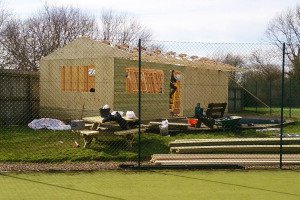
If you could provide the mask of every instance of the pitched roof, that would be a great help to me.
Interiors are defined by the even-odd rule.
[[[104,42],[93,40],[87,37],[81,37],[68,44],[63,47],[56,50],[52,53],[41,59],[44,60],[69,59],[92,58],[107,57],[126,58],[124,59],[138,60],[138,52],[136,48],[129,50],[128,46],[124,45],[118,46],[112,46],[109,44]],[[174,54],[162,54],[159,52],[150,53],[146,51],[142,51],[142,61],[147,62],[154,62],[168,64],[190,67],[206,69],[214,70],[229,71],[239,71],[239,69],[230,65],[219,62],[206,58],[199,58],[196,56],[188,58],[186,54],[180,54],[178,57]]]
[[[108,57],[122,57],[129,58],[130,56],[129,52],[123,51],[117,48],[112,47],[100,41],[93,40],[87,37],[81,37],[60,48],[59,48],[53,52],[46,56],[42,58],[42,60],[46,60],[67,59],[74,59],[87,58]]]

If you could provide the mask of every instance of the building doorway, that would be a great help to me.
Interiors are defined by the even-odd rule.
[[[173,70],[171,71],[170,84],[170,90],[169,103],[169,107],[170,115],[173,116],[177,116],[180,114],[181,110],[181,72]]]

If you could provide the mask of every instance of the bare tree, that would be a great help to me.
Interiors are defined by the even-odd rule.
[[[240,68],[243,68],[245,64],[244,58],[240,55],[235,55],[231,53],[227,53],[229,54],[222,55],[220,54],[221,55],[216,55],[214,56],[214,60],[227,64],[231,65],[232,66]]]
[[[245,60],[242,55],[235,55],[231,53],[226,53],[228,54],[217,54],[213,56],[213,59],[219,62],[221,62],[225,64],[228,64],[235,67],[240,68],[244,68],[245,66]],[[242,73],[238,72],[233,72],[229,73],[231,79],[230,80],[229,84],[230,86],[235,85],[236,82],[240,82],[242,77]]]
[[[8,56],[6,50],[5,52],[5,47],[3,45],[4,40],[3,33],[4,28],[9,20],[10,20],[12,16],[10,12],[8,10],[6,6],[4,1],[0,1],[0,69],[3,68],[7,68],[7,58]]]
[[[8,18],[9,18],[10,14],[7,10],[3,1],[0,1],[0,31],[1,29]]]
[[[122,16],[121,15],[117,15],[111,10],[104,10],[101,15],[100,17],[100,21],[101,25],[100,30],[101,38],[108,41],[115,42],[117,39],[117,34],[120,28],[119,26],[120,26],[122,20]]]
[[[98,27],[94,18],[82,12],[78,8],[70,7],[58,7],[45,5],[43,9],[39,11],[31,17],[24,21],[15,19],[11,19],[3,29],[3,40],[1,42],[9,56],[11,64],[13,63],[15,67],[21,70],[38,70],[39,66],[38,65],[40,59],[52,52],[56,49],[63,46],[81,36],[88,36],[92,38],[96,38],[98,33]]]
[[[264,102],[270,105],[279,103],[278,98],[276,98],[280,96],[280,81],[281,73],[280,62],[278,62],[278,58],[274,57],[274,53],[276,53],[269,49],[267,50],[256,50],[251,54],[247,63],[247,71],[243,75],[243,85],[248,91],[252,91],[252,93]],[[252,95],[246,94],[245,99],[248,99],[243,103],[255,106],[258,102],[254,99],[252,99]]]
[[[249,69],[255,73],[257,78],[262,78],[260,79],[271,81],[280,78],[281,73],[280,66],[276,65],[272,56],[271,58],[270,56],[267,52],[257,51],[256,51],[251,54],[250,61],[248,68]]]
[[[115,44],[121,44],[136,45],[139,38],[143,40],[146,46],[152,38],[152,32],[143,25],[136,19],[133,17],[128,16],[128,14],[124,13],[118,13],[112,10],[103,10],[100,19],[100,29],[101,29],[100,33],[103,40],[107,40]]]
[[[293,69],[296,74],[300,75],[300,5],[298,5],[293,8],[287,9],[277,16],[272,19],[267,27],[266,34],[270,41],[274,42],[282,50],[282,45],[285,41],[288,53],[287,56],[289,60],[293,65]]]
[[[3,59],[3,66],[5,66],[5,68],[9,68],[25,70],[29,70],[33,67],[31,61],[30,63],[30,58],[29,53],[27,49],[26,38],[27,40],[26,35],[23,34],[24,30],[21,21],[13,19],[10,19],[5,26],[3,30],[2,35],[3,39],[1,41],[1,46],[2,44],[4,50],[4,54],[6,55],[5,59]]]
[[[103,12],[101,18],[101,32],[99,33],[98,23],[96,22],[95,18],[83,12],[77,8],[70,6],[50,6],[46,3],[42,9],[34,14],[26,20],[21,20],[12,16],[3,23],[0,21],[1,29],[1,36],[0,40],[1,54],[3,59],[1,59],[0,66],[22,70],[39,70],[39,62],[42,57],[67,44],[80,36],[88,36],[94,39],[98,39],[100,34],[102,40],[108,40],[115,44],[123,44],[136,45],[138,37],[147,42],[152,38],[152,33],[137,20],[123,13],[116,13],[110,10]],[[1,13],[5,12],[0,12],[0,20],[5,17]]]

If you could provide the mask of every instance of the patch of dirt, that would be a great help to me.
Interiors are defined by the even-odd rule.
[[[129,169],[134,166],[136,170],[137,162],[99,162],[93,161],[95,162],[77,162],[71,163],[73,162],[59,163],[0,163],[0,172],[75,172],[86,171],[86,172],[90,171],[113,170],[124,170]],[[259,166],[244,166],[244,170],[274,170],[279,169],[279,165],[275,165],[265,166],[267,165]],[[140,165],[146,167],[147,165],[146,169],[151,170],[151,165],[155,171],[155,169],[161,169],[168,170],[169,167],[156,168],[152,163],[144,162]],[[300,170],[300,165],[287,165],[282,167],[282,169],[287,170]],[[185,170],[184,168],[180,168],[180,170]],[[206,169],[199,169],[202,170],[208,170]]]
[[[67,162],[65,163],[0,163],[0,172],[36,172],[43,171],[47,172],[54,171],[67,171],[65,172],[72,171],[95,171],[102,170],[121,169],[119,165],[128,165],[128,166],[132,165],[136,165],[136,163],[125,162],[119,163],[121,162],[78,162],[70,163],[72,162]]]
[[[245,169],[254,170],[258,170],[263,169],[261,170],[270,169],[280,169],[279,166],[280,165],[272,165],[268,166],[266,165],[260,166],[256,165],[258,166],[246,166]],[[300,165],[286,165],[281,167],[283,168],[281,169],[286,170],[300,170]]]

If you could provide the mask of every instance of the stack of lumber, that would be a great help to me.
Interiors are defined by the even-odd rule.
[[[280,149],[280,138],[234,138],[232,139],[196,139],[180,140],[176,140],[170,143],[170,149],[171,153],[184,154],[207,153],[205,154],[214,153],[231,153],[235,154],[256,153],[278,153]],[[300,153],[300,138],[283,138],[283,151],[286,153]]]
[[[278,165],[280,158],[279,151],[280,153],[280,138],[234,138],[230,139],[194,139],[176,140],[170,143],[170,150],[172,154],[153,154],[151,161],[155,165],[174,166],[182,165],[180,166],[201,165],[238,165],[242,166],[257,165]],[[300,164],[300,138],[283,138],[283,165],[296,165]]]
[[[280,159],[279,154],[154,154],[152,157],[151,162],[157,165],[173,166],[182,165],[253,165],[278,165]],[[300,165],[300,154],[283,154],[283,165]]]

